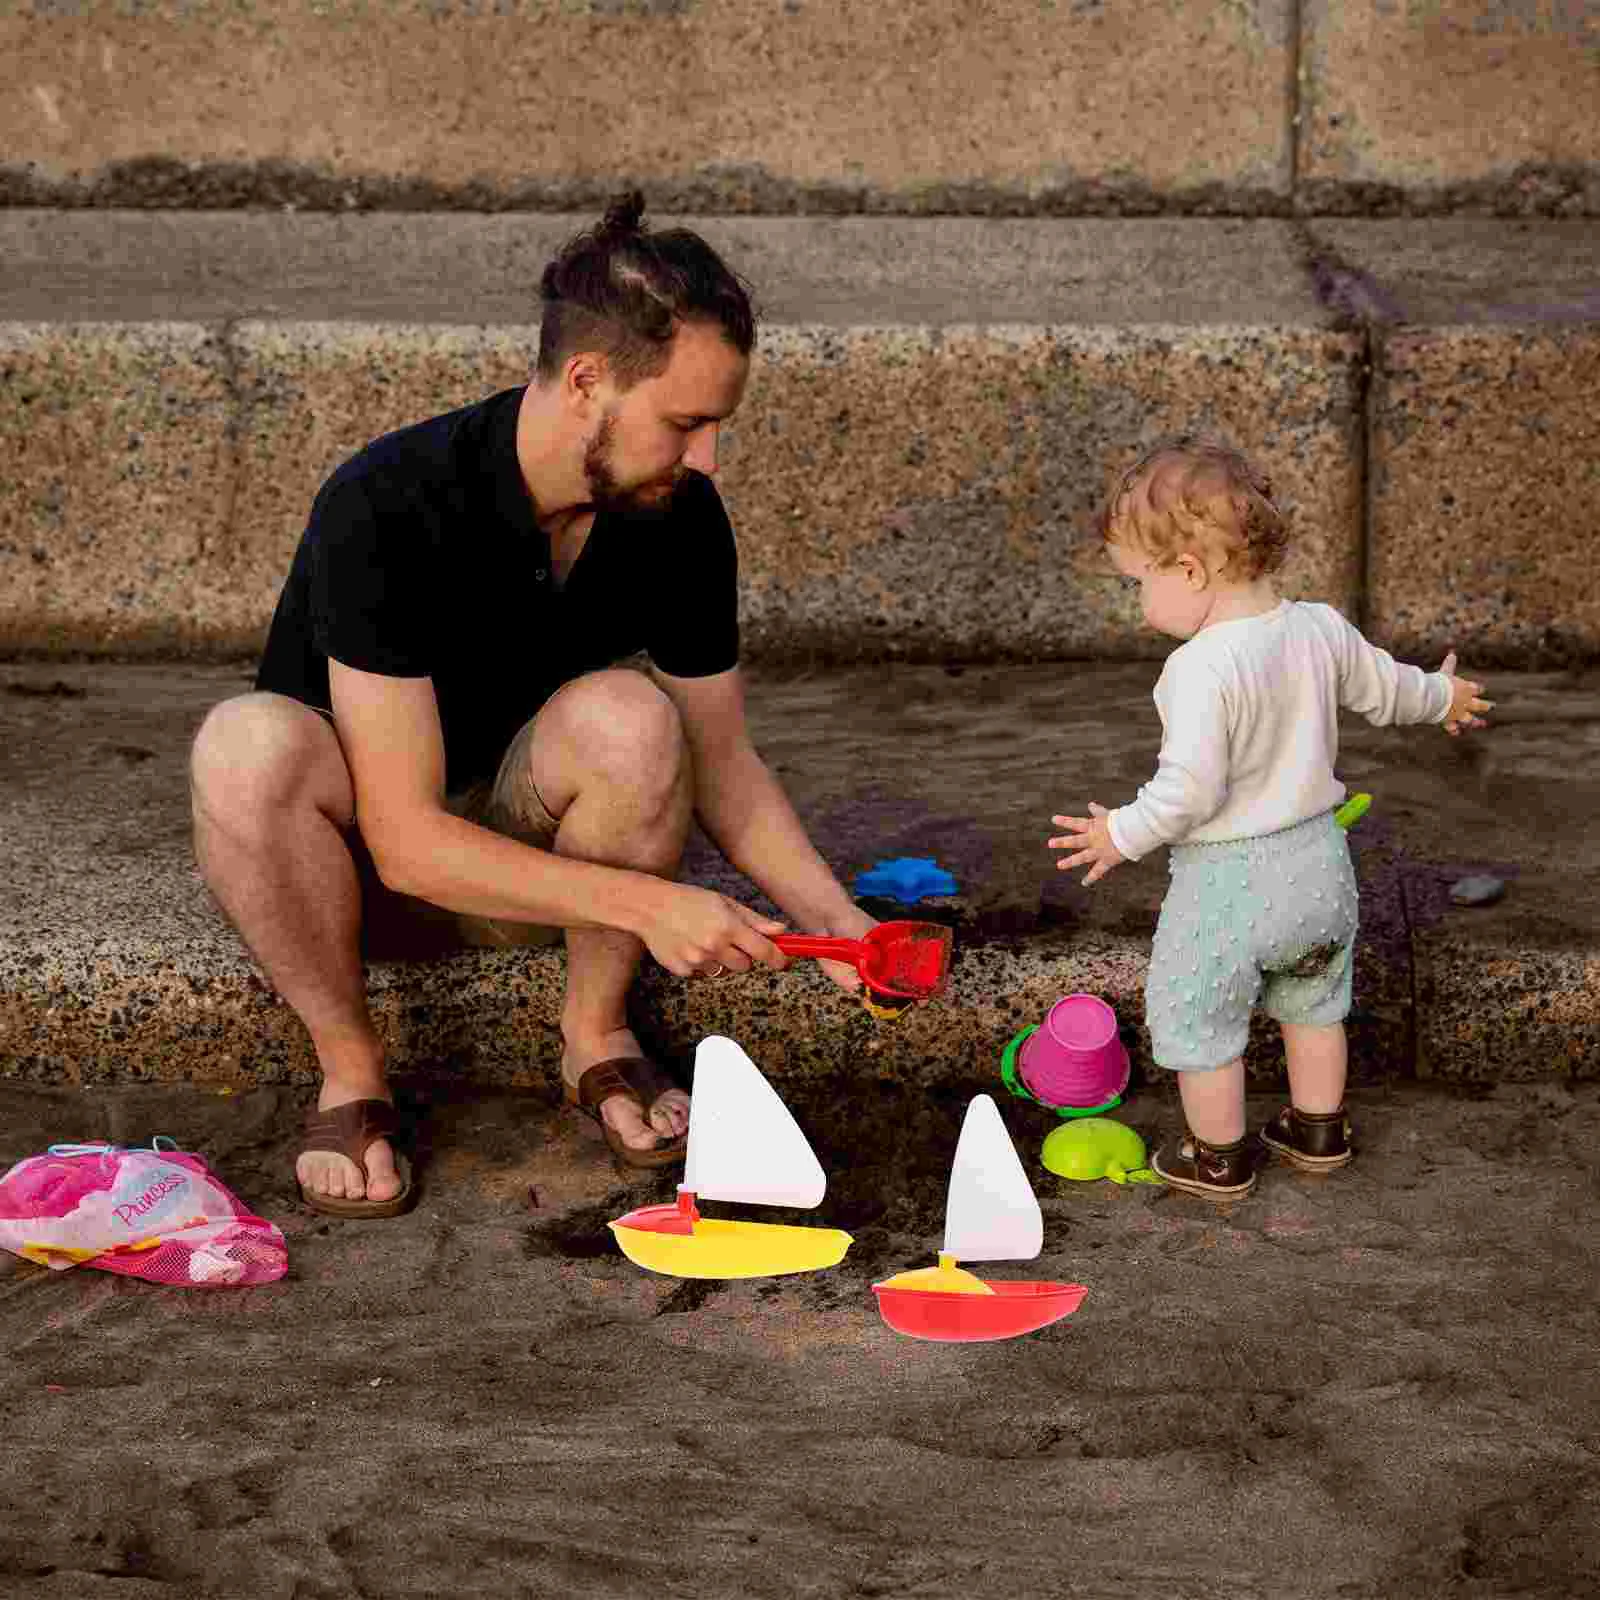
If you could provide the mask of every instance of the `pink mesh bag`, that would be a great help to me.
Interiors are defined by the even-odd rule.
[[[0,1247],[57,1270],[80,1264],[176,1286],[207,1287],[262,1284],[282,1277],[287,1267],[287,1248],[279,1228],[245,1210],[198,1156],[178,1150],[172,1140],[157,1137],[150,1148],[64,1144],[52,1145],[47,1154],[26,1158],[0,1177]]]

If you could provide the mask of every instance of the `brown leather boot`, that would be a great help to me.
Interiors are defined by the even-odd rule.
[[[1266,1147],[1301,1170],[1311,1172],[1330,1171],[1345,1165],[1352,1159],[1351,1126],[1344,1108],[1326,1114],[1302,1112],[1291,1105],[1285,1107],[1261,1131],[1260,1138]]]
[[[1236,1199],[1248,1194],[1256,1182],[1256,1159],[1251,1140],[1246,1136],[1226,1145],[1209,1145],[1186,1130],[1183,1137],[1163,1147],[1152,1157],[1151,1166],[1166,1183],[1181,1190],[1220,1199]]]

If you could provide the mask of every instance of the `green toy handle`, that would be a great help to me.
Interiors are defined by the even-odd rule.
[[[1372,796],[1367,793],[1358,793],[1349,797],[1335,812],[1335,820],[1347,831],[1363,817],[1371,806]]]
[[[1008,1042],[1001,1057],[1001,1075],[1007,1089],[1014,1095],[1049,1110],[1060,1119],[1066,1120],[1100,1115],[1116,1107],[1123,1100],[1120,1092],[1098,1105],[1086,1107],[1053,1106],[1034,1095],[1020,1077],[1019,1060],[1021,1048],[1032,1034],[1038,1031],[1038,1024],[1031,1024],[1024,1028]]]
[[[1001,1062],[1001,1076],[1008,1090],[1017,1097],[1037,1103],[1035,1098],[1021,1081],[1017,1068],[1017,1059],[1021,1046],[1031,1034],[1037,1031],[1038,1025],[1033,1024],[1026,1027],[1009,1041],[1003,1052]]]

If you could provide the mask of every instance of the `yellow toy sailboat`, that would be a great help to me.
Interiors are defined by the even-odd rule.
[[[731,1039],[713,1035],[701,1040],[696,1052],[684,1175],[676,1204],[638,1208],[609,1224],[623,1253],[642,1268],[674,1277],[724,1279],[768,1276],[815,1270],[838,1264],[852,1241],[850,1234],[837,1230],[703,1218],[695,1199],[811,1209],[821,1202],[827,1184],[819,1162],[788,1109],[749,1056]]]
[[[980,1094],[969,1103],[951,1170],[943,1247],[936,1266],[901,1273],[872,1287],[884,1321],[898,1332],[934,1341],[967,1342],[1010,1338],[1045,1326],[1075,1311],[1087,1292],[1083,1285],[1057,1282],[986,1280],[957,1266],[957,1261],[1030,1260],[1040,1255],[1043,1239],[1042,1215],[1030,1184],[992,1097]]]

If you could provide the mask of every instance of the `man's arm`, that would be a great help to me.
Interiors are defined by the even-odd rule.
[[[770,950],[752,914],[720,895],[639,872],[575,860],[532,847],[450,814],[443,806],[446,754],[431,680],[369,674],[330,660],[330,688],[335,720],[355,788],[357,822],[381,878],[391,888],[456,912],[565,927],[610,927],[636,934],[665,967],[683,977],[715,961],[741,970]]]
[[[681,678],[654,671],[652,677],[678,708],[693,762],[696,813],[701,825],[731,863],[759,885],[800,930],[836,936],[861,937],[875,922],[855,904],[813,845],[784,791],[751,742],[746,721],[742,673],[738,667],[709,677]]]
[[[330,690],[336,724],[354,783],[357,823],[382,880],[389,887],[448,909],[473,915],[577,927],[622,926],[634,874],[556,857],[452,815],[444,807],[445,755],[435,695],[427,678],[397,678],[367,673],[330,661]]]

